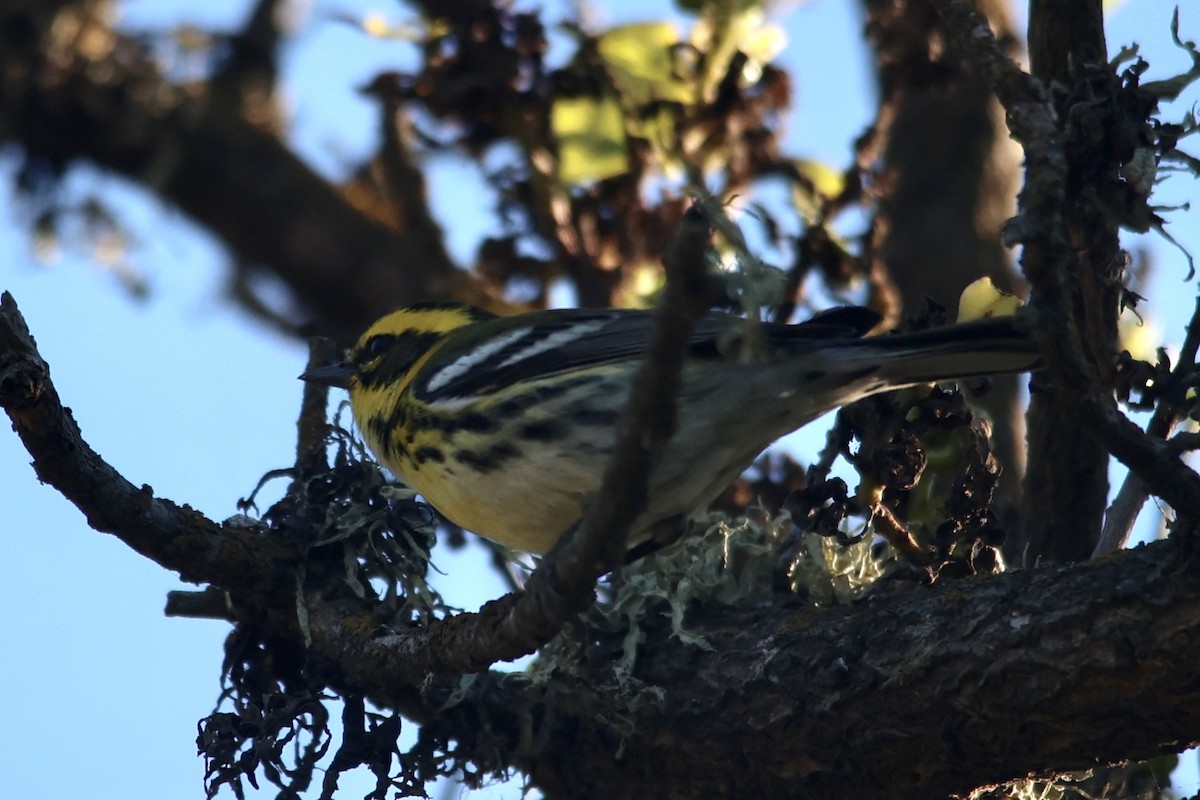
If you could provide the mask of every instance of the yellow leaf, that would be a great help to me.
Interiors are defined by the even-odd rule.
[[[628,119],[630,134],[648,141],[654,146],[654,151],[662,156],[673,152],[676,136],[675,117],[668,108],[660,108],[656,113],[647,115],[634,119]]]
[[[1120,348],[1129,352],[1133,358],[1153,363],[1157,360],[1157,348],[1162,342],[1162,332],[1153,319],[1145,318],[1130,308],[1124,308],[1121,313],[1118,323],[1118,340]]]
[[[787,44],[787,36],[783,27],[777,24],[766,22],[760,11],[758,16],[753,18],[755,24],[752,28],[748,29],[742,43],[742,49],[751,61],[759,65],[769,63],[785,49]]]
[[[621,93],[636,107],[659,99],[688,105],[694,101],[694,93],[687,83],[675,73],[673,50],[681,41],[673,25],[663,22],[648,22],[615,27],[598,38],[598,50]]]
[[[704,4],[699,17],[688,38],[694,48],[705,55],[705,74],[702,79],[704,98],[711,99],[721,80],[725,78],[732,58],[740,51],[747,59],[741,77],[744,82],[756,82],[761,75],[762,67],[783,50],[786,44],[786,34],[780,25],[768,22],[759,2],[752,0],[732,0],[732,2],[709,2]]]
[[[613,97],[583,97],[555,99],[551,113],[551,129],[558,143],[559,158],[558,173],[560,182],[564,184],[577,184],[597,181],[625,173],[629,168],[628,156],[625,148],[624,116],[620,107]]]
[[[1019,297],[999,290],[989,277],[982,277],[966,287],[960,296],[957,319],[959,323],[987,317],[1013,315],[1022,304]]]
[[[822,162],[804,159],[797,159],[793,161],[796,171],[803,180],[798,181],[793,185],[792,194],[793,204],[809,224],[817,222],[820,218],[823,200],[839,196],[845,188],[844,174]]]
[[[794,162],[798,170],[811,181],[815,189],[825,197],[835,197],[841,194],[844,189],[844,175],[842,171],[835,169],[827,164],[815,160],[799,159]]]
[[[614,304],[620,307],[645,308],[653,305],[653,299],[657,292],[661,290],[665,282],[664,272],[659,264],[651,262],[640,262],[626,270],[624,279],[618,289]]]
[[[378,11],[370,11],[361,17],[349,13],[333,12],[327,15],[331,20],[352,26],[369,36],[376,39],[412,42],[438,38],[450,32],[447,24],[442,20],[408,23],[391,21],[386,15]]]

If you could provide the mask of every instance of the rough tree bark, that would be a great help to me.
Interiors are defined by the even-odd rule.
[[[1126,259],[1118,240],[1117,219],[1104,208],[1100,188],[1107,177],[1086,173],[1113,161],[1095,149],[1108,146],[1083,131],[1093,122],[1080,104],[1091,93],[1092,81],[1105,79],[1106,51],[1101,0],[1034,0],[1030,6],[1030,49],[1032,74],[1051,89],[1059,116],[1071,126],[1071,171],[1063,211],[1072,254],[1070,263],[1061,266],[1072,276],[1073,289],[1060,312],[1069,314],[1084,335],[1086,352],[1104,384],[1112,385],[1121,282]],[[1025,558],[1035,557],[1061,562],[1087,559],[1096,547],[1108,493],[1108,454],[1069,408],[1055,399],[1046,383],[1039,382],[1032,393],[1029,414],[1028,456],[1030,467],[1025,486],[1028,496],[1021,547]]]
[[[182,578],[214,587],[220,615],[250,626],[343,696],[404,713],[440,744],[454,744],[478,771],[519,768],[549,796],[942,796],[997,782],[1175,751],[1200,741],[1200,584],[1195,525],[1200,516],[1200,479],[1179,462],[1177,448],[1144,436],[1116,409],[1104,375],[1089,367],[1109,351],[1118,263],[1111,221],[1100,220],[1076,160],[1089,155],[1070,130],[1072,90],[1049,89],[1016,68],[967,0],[932,0],[914,20],[922,53],[934,31],[961,45],[975,77],[999,95],[1029,163],[1020,212],[1005,241],[1022,245],[1050,382],[1029,481],[1051,481],[1064,441],[1086,453],[1086,478],[1068,472],[1052,485],[1088,495],[1079,507],[1038,489],[1028,551],[1067,563],[1085,557],[1098,531],[1097,466],[1113,452],[1179,513],[1172,540],[1095,561],[915,586],[896,580],[856,604],[819,610],[781,593],[691,607],[685,625],[714,649],[679,641],[659,608],[637,621],[645,635],[632,678],[644,693],[614,688],[611,661],[583,653],[575,673],[542,682],[485,671],[465,685],[460,675],[543,644],[591,593],[590,580],[613,556],[585,532],[572,557],[551,557],[526,595],[510,595],[472,613],[413,626],[348,587],[342,553],[306,549],[259,528],[219,523],[132,485],[89,448],[61,403],[11,297],[0,308],[0,401],[33,458],[37,475],[74,502],[93,524]],[[106,25],[101,2],[0,2],[0,119],[4,136],[59,170],[81,157],[145,184],[221,236],[247,267],[272,269],[333,332],[345,335],[401,300],[470,294],[478,288],[445,256],[395,125],[398,108],[383,101],[385,151],[380,165],[397,195],[373,220],[291,155],[261,114],[249,122],[242,104],[274,79],[252,52],[229,67],[252,76],[205,97],[173,87]],[[964,239],[954,248],[999,271],[1004,260],[994,238],[979,234],[977,210],[993,130],[976,85],[961,96],[979,135],[947,140],[939,154],[961,145],[972,168],[952,195],[962,206],[907,218],[906,193],[943,172],[905,169],[883,204],[890,231],[879,240],[887,262],[929,265],[927,241],[953,231]],[[1034,71],[1072,88],[1083,65],[1103,62],[1094,35],[1061,49],[1049,3],[1035,5]],[[888,161],[903,165],[920,158],[904,130],[932,100],[907,91],[892,100]],[[486,39],[490,3],[431,3]],[[273,36],[259,13],[249,44],[269,52]],[[1078,238],[1094,228],[1104,234],[1095,248],[1080,250]]]
[[[688,629],[712,645],[709,651],[673,638],[667,609],[659,608],[637,621],[646,636],[633,678],[656,693],[650,699],[613,688],[603,647],[597,663],[577,665],[576,677],[544,682],[489,672],[464,688],[456,678],[456,653],[479,652],[479,639],[513,604],[504,602],[427,629],[381,633],[372,619],[379,611],[350,594],[336,571],[329,582],[306,589],[307,630],[298,628],[291,594],[297,569],[315,554],[297,553],[277,538],[213,522],[128,484],[87,447],[59,400],[11,298],[5,297],[0,318],[0,400],[31,453],[40,477],[72,498],[97,529],[114,534],[157,562],[191,580],[224,588],[242,603],[262,602],[275,610],[258,620],[269,636],[308,651],[308,660],[334,688],[405,712],[476,758],[478,769],[518,766],[551,797],[610,797],[644,792],[686,796],[793,796],[922,798],[956,793],[1026,775],[1070,770],[1187,747],[1200,739],[1200,685],[1191,666],[1200,660],[1200,575],[1194,529],[1163,542],[1082,565],[1032,570],[941,583],[936,589],[914,590],[899,583],[850,606],[820,610],[787,595],[749,597],[733,605],[705,604],[687,616]],[[467,622],[476,632],[456,642]],[[306,574],[319,575],[311,559]]]

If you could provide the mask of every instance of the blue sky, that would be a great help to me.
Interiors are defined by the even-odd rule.
[[[139,302],[123,290],[116,275],[90,258],[87,243],[67,241],[56,259],[38,260],[28,237],[29,212],[11,193],[14,154],[0,151],[0,248],[10,255],[0,285],[16,297],[51,367],[55,383],[91,445],[131,481],[152,485],[156,494],[192,505],[215,519],[227,518],[264,472],[291,464],[304,351],[222,300],[228,256],[217,242],[178,213],[143,195],[136,187],[86,167],[72,173],[65,190],[78,200],[97,194],[118,208],[135,241],[126,260],[150,285],[151,297]],[[202,797],[202,766],[194,750],[196,720],[209,713],[216,698],[225,624],[162,617],[165,592],[182,587],[178,579],[107,536],[89,530],[80,513],[52,489],[39,485],[17,437],[0,434],[0,479],[6,551],[0,570],[5,597],[0,623],[0,681],[9,694],[0,725],[0,796],[19,798]],[[319,0],[308,11],[285,57],[285,88],[292,111],[294,145],[323,174],[336,178],[372,149],[377,125],[374,108],[355,91],[379,70],[409,67],[414,59],[409,44],[371,39],[326,17],[334,11],[360,15],[377,9],[402,20],[404,9],[388,4]],[[842,166],[850,157],[849,143],[870,119],[872,95],[853,2],[816,0],[782,16],[790,39],[782,60],[794,70],[795,111],[788,125],[791,152]],[[474,168],[451,156],[433,164],[432,198],[456,257],[467,262],[492,201]],[[1151,78],[1164,77],[1188,66],[1168,40],[1171,0],[1128,0],[1110,19],[1110,50],[1137,39],[1152,64]],[[1153,236],[1126,238],[1127,247],[1150,247],[1159,261],[1149,309],[1175,345],[1197,294],[1181,255]],[[144,0],[122,4],[124,27],[163,29],[185,20],[201,27],[237,28],[248,3],[229,0],[188,4]],[[473,553],[437,554],[442,589],[453,604],[473,608],[504,591]],[[1200,209],[1172,215],[1172,231],[1194,252],[1200,252]],[[606,4],[601,24],[644,19],[641,3]],[[1160,199],[1171,204],[1196,193],[1190,178],[1165,187]],[[1200,8],[1183,7],[1184,38],[1200,39]],[[516,798],[520,787],[511,784],[488,794]],[[1200,98],[1195,88],[1176,106],[1179,111]],[[343,780],[347,798],[362,792]]]

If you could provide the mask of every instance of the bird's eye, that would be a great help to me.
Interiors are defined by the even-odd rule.
[[[386,353],[393,347],[395,340],[395,336],[388,334],[382,334],[373,337],[366,343],[362,349],[364,360],[373,360],[382,356]]]

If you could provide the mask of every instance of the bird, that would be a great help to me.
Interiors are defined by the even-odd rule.
[[[654,311],[638,309],[552,309],[501,317],[463,303],[412,304],[381,317],[363,333],[341,362],[309,368],[300,379],[348,389],[354,421],[375,457],[452,523],[501,544],[532,553],[544,553],[585,513],[616,443],[618,422],[651,337]],[[629,547],[650,541],[657,527],[700,513],[771,443],[828,411],[879,392],[943,380],[1028,371],[1038,365],[1038,350],[1019,316],[994,317],[906,333],[866,337],[880,316],[866,307],[846,306],[823,311],[798,324],[758,323],[726,313],[708,312],[696,325],[687,345],[678,397],[676,429],[651,475],[646,507],[629,531]]]

